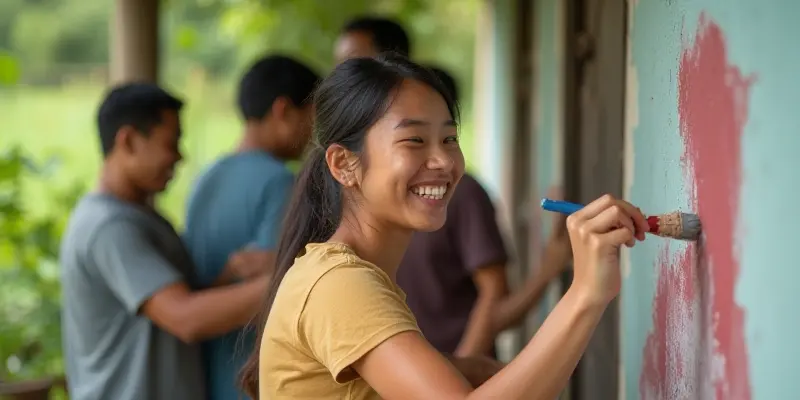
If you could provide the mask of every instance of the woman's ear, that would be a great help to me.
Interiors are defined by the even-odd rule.
[[[349,150],[338,144],[333,144],[327,148],[325,154],[326,162],[333,176],[339,183],[345,187],[353,187],[357,185],[357,169],[358,163],[356,162],[357,158],[355,154]]]

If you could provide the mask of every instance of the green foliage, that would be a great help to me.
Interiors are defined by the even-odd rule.
[[[423,61],[436,63],[451,70],[463,83],[471,80],[474,42],[474,24],[452,24],[454,18],[460,21],[473,21],[477,10],[477,0],[348,0],[344,1],[286,0],[259,1],[255,0],[197,0],[172,3],[166,10],[170,16],[165,31],[170,40],[165,43],[173,56],[166,62],[169,80],[177,80],[184,76],[188,66],[201,65],[214,77],[232,80],[255,58],[267,52],[279,52],[294,56],[310,64],[323,74],[333,66],[332,49],[336,38],[342,26],[350,19],[358,15],[369,14],[386,15],[397,19],[407,27],[411,36],[414,57]],[[465,101],[472,95],[468,85],[464,85]]]
[[[355,15],[372,14],[386,15],[397,19],[407,27],[411,35],[414,58],[427,62],[434,62],[450,70],[462,82],[465,104],[471,97],[471,89],[465,83],[471,80],[474,48],[474,20],[479,0],[344,0],[330,1],[308,0],[184,0],[162,2],[162,42],[166,81],[181,87],[189,84],[190,72],[200,69],[212,78],[232,83],[253,59],[267,52],[282,52],[299,58],[323,73],[332,67],[332,47],[342,25]],[[15,71],[25,83],[57,83],[76,69],[105,65],[109,56],[109,25],[115,1],[57,0],[2,0],[0,4],[0,52],[5,51],[19,67],[8,68],[10,58],[0,59],[0,85],[4,80],[4,71]]]
[[[79,185],[64,193],[54,193],[51,202],[52,211],[46,216],[35,218],[26,210],[23,193],[25,181],[30,180],[45,179],[54,172],[55,164],[38,165],[24,155],[20,149],[15,148],[0,155],[0,258],[0,351],[0,381],[11,381],[49,376],[59,376],[63,374],[60,328],[60,294],[59,271],[57,262],[60,240],[69,210],[83,191]]]
[[[18,63],[24,66],[23,78],[29,82],[52,82],[54,73],[63,74],[59,67],[63,65],[80,65],[104,63],[108,60],[109,17],[114,2],[108,1],[47,0],[31,1],[3,0],[0,4],[0,50],[5,50],[15,57]]]
[[[8,86],[17,82],[20,76],[20,69],[16,59],[7,53],[0,51],[0,86]]]
[[[170,16],[165,32],[170,39],[165,43],[173,55],[167,62],[167,76],[170,81],[179,82],[187,77],[186,70],[200,65],[214,78],[235,81],[240,73],[257,57],[267,52],[278,52],[294,56],[312,66],[324,75],[333,65],[333,46],[342,26],[353,17],[367,14],[388,16],[396,19],[408,29],[412,43],[412,57],[423,62],[436,64],[449,70],[461,84],[464,104],[471,103],[471,80],[473,73],[475,19],[479,0],[343,0],[335,1],[301,0],[198,0],[171,3],[166,11]]]

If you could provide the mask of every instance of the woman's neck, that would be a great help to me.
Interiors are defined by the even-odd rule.
[[[343,218],[339,227],[331,238],[330,242],[342,243],[350,247],[361,258],[374,264],[383,270],[394,280],[399,266],[411,239],[412,231],[386,228],[370,223],[369,219],[360,216],[356,218],[350,214]]]

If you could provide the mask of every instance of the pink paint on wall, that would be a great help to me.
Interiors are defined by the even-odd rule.
[[[694,275],[692,256],[694,252],[693,245],[672,255],[668,243],[658,256],[659,275],[653,307],[653,330],[646,340],[643,367],[640,384],[642,399],[676,399],[697,398],[698,387],[697,364],[702,358],[697,353],[697,344],[700,340],[701,318],[698,306],[699,282]]]
[[[748,89],[753,79],[743,77],[739,69],[728,62],[724,35],[717,24],[701,15],[694,43],[685,47],[681,55],[679,70],[679,102],[680,131],[685,144],[684,167],[693,185],[690,194],[693,206],[703,222],[704,239],[696,245],[691,245],[671,258],[666,248],[659,259],[659,277],[653,309],[654,327],[646,341],[640,387],[642,398],[674,399],[679,398],[705,398],[749,400],[751,396],[744,326],[745,311],[735,301],[734,290],[740,270],[735,237],[741,178],[740,142],[747,111]]]

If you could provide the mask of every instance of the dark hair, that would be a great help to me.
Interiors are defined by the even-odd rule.
[[[305,65],[289,57],[280,55],[272,55],[261,58],[254,63],[241,79],[238,90],[238,105],[240,113],[245,120],[252,119],[261,119],[268,114],[274,102],[280,97],[287,97],[297,106],[303,105],[310,101],[314,90],[320,79],[318,75]]]
[[[149,83],[140,83],[136,82],[119,85],[112,88],[105,97],[98,110],[97,122],[103,156],[107,157],[113,149],[117,133],[123,126],[131,126],[137,131],[144,135],[148,134],[152,128],[162,122],[162,112],[167,111],[180,111],[183,106],[183,102],[155,84]]]
[[[396,52],[408,57],[410,54],[410,41],[406,32],[400,24],[390,19],[381,17],[365,17],[367,16],[354,19],[347,23],[341,31],[345,33],[356,32],[364,32],[371,35],[373,43],[379,53],[390,52]]]
[[[457,84],[455,78],[448,73],[444,70],[438,67],[434,66],[428,66],[429,69],[435,74],[450,93],[451,97],[457,102],[459,101],[459,96]]]
[[[367,131],[384,115],[391,103],[394,94],[404,80],[416,80],[436,90],[444,99],[454,119],[458,119],[459,113],[457,105],[451,98],[449,93],[433,73],[398,54],[386,54],[376,58],[356,58],[348,60],[337,66],[320,85],[315,94],[315,120],[314,125],[315,147],[310,153],[299,175],[286,216],[292,218],[284,222],[279,242],[274,275],[267,294],[267,304],[258,320],[258,337],[255,348],[241,372],[242,386],[251,397],[257,398],[259,353],[263,330],[278,288],[283,278],[307,244],[328,241],[342,221],[342,191],[339,182],[334,179],[326,162],[325,155],[326,149],[333,144],[338,144],[356,153],[361,153]]]

